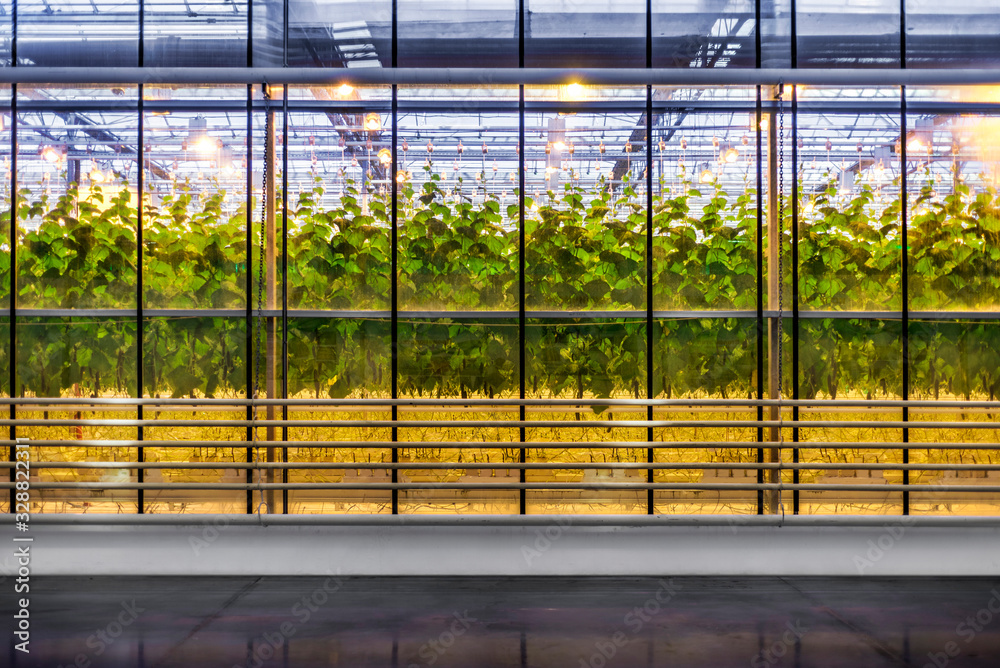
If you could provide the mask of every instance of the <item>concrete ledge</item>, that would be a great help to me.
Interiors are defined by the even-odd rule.
[[[980,518],[949,518],[942,522],[900,517],[859,518],[856,523],[806,522],[803,516],[781,524],[744,517],[712,518],[712,522],[671,522],[664,518],[612,523],[611,518],[550,517],[493,522],[443,518],[413,523],[412,518],[333,524],[245,524],[255,516],[169,516],[169,522],[113,523],[64,516],[39,522],[35,516],[29,533],[17,532],[9,521],[0,525],[0,540],[31,536],[31,570],[34,575],[121,576],[205,575],[220,576],[270,575],[469,576],[665,576],[1000,576],[1000,525]],[[13,557],[0,560],[0,573],[10,576],[16,569]]]

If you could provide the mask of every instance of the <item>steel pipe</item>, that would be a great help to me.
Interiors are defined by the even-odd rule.
[[[300,85],[383,85],[458,86],[487,87],[525,85],[564,85],[572,82],[587,85],[616,86],[746,86],[788,84],[843,86],[943,86],[1000,84],[1000,71],[988,69],[845,69],[735,68],[373,68],[175,67],[43,67],[0,67],[0,83],[35,84],[143,84],[149,86],[179,84],[241,85],[258,83]]]

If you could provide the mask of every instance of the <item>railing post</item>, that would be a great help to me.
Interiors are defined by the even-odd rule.
[[[779,363],[780,347],[778,321],[776,314],[779,307],[779,295],[782,278],[779,274],[779,261],[781,249],[781,239],[779,233],[778,150],[778,138],[777,117],[774,112],[764,114],[767,125],[767,179],[766,218],[767,232],[768,309],[772,314],[768,318],[768,400],[778,400],[781,386]],[[779,501],[777,492],[768,490],[764,494],[764,514],[773,514],[779,512]],[[764,448],[764,463],[774,463],[780,461],[781,451],[776,448]],[[766,484],[778,483],[778,472],[774,469],[766,469],[763,477]],[[770,426],[766,432],[768,441],[775,442],[780,441],[780,428]],[[775,422],[780,418],[780,406],[769,406],[768,419]],[[764,87],[769,101],[776,100],[776,87]]]

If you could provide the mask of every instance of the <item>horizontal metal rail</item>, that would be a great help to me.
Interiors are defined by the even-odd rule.
[[[863,86],[943,86],[1000,84],[1000,71],[993,69],[845,69],[735,68],[353,68],[328,68],[146,67],[9,67],[0,69],[0,83],[37,84],[143,84],[147,86],[182,84],[246,85],[254,83],[316,85],[322,84],[456,86],[487,87],[523,85],[564,85],[572,82],[587,85],[618,86],[740,86],[773,85],[780,83],[858,87]]]
[[[631,440],[599,441],[424,441],[387,441],[383,440],[345,441],[219,440],[141,440],[81,439],[66,440],[46,439],[22,439],[21,443],[36,447],[65,447],[135,448],[142,447],[175,448],[214,447],[245,449],[253,446],[277,449],[331,449],[344,448],[377,450],[422,448],[431,449],[556,449],[564,450],[650,448],[659,449],[743,449],[750,448],[785,449],[881,449],[892,450],[907,449],[920,450],[924,449],[943,450],[979,449],[1000,450],[1000,443],[988,442],[854,441],[690,441]],[[12,446],[17,444],[12,440],[0,440],[0,445]]]
[[[418,397],[393,399],[389,398],[348,398],[338,399],[320,398],[256,399],[238,398],[162,398],[98,397],[94,398],[66,397],[0,397],[0,405],[36,406],[53,405],[68,405],[87,410],[87,405],[100,406],[180,406],[184,407],[217,406],[245,407],[250,406],[333,406],[378,408],[396,406],[433,406],[518,407],[603,406],[668,407],[672,406],[709,407],[817,407],[826,408],[859,407],[894,408],[946,408],[960,411],[970,408],[1000,409],[1000,401],[861,399],[803,399],[799,400],[678,398],[674,399],[589,398],[556,398],[534,399],[501,398],[491,399],[430,398]]]
[[[905,518],[882,515],[757,515],[735,514],[674,515],[618,514],[596,515],[556,515],[552,514],[520,515],[498,514],[470,515],[414,514],[412,515],[365,514],[336,514],[264,515],[263,521],[270,525],[311,526],[409,526],[413,527],[436,526],[571,526],[583,527],[606,526],[616,527],[629,526],[661,527],[666,526],[706,526],[725,527],[782,526],[793,527],[838,526],[883,528],[901,525],[923,527],[996,527],[1000,524],[1000,517],[978,516],[910,516]],[[256,515],[186,513],[137,515],[121,514],[89,514],[37,514],[31,520],[37,524],[73,526],[120,526],[141,525],[213,527],[258,525],[261,521]],[[14,516],[0,514],[0,525],[14,523]]]
[[[539,399],[381,398],[321,399],[20,397],[0,399],[0,405],[17,406],[19,418],[0,419],[0,425],[16,427],[19,439],[0,440],[12,452],[1,488],[12,492],[28,484],[42,513],[134,506],[148,513],[240,505],[256,497],[283,504],[280,512],[354,512],[387,504],[465,504],[471,508],[528,499],[541,504],[618,508],[639,504],[650,511],[659,504],[707,504],[715,508],[735,508],[773,495],[778,504],[830,504],[866,513],[866,508],[926,506],[921,512],[949,512],[953,506],[1000,513],[1000,443],[991,430],[1000,429],[1000,401],[845,399],[778,400],[685,398],[652,400],[617,398]],[[349,440],[295,440],[300,433],[281,429],[348,429]],[[145,435],[160,438],[85,438],[101,427],[146,428]],[[527,430],[525,440],[473,440],[481,429]],[[614,434],[613,429],[648,430],[645,439],[600,440],[578,429]],[[809,429],[853,430],[858,440],[800,440],[815,433]],[[742,429],[729,438],[700,441],[690,435],[691,429]],[[307,419],[255,419],[279,407],[312,412]],[[93,413],[134,410],[146,406],[145,419],[100,419]],[[240,440],[207,439],[202,429],[239,429]],[[645,409],[673,413],[669,419],[619,419]],[[745,413],[765,408],[779,408],[779,419],[752,419]],[[528,419],[489,419],[490,411],[501,416],[523,406]],[[447,428],[460,437],[420,441],[422,429],[437,437]],[[348,419],[322,419],[324,411],[346,411]],[[963,442],[952,433],[977,434],[977,442]],[[417,415],[420,419],[386,419],[392,406],[401,418]],[[106,449],[117,450],[127,461],[112,461]],[[585,419],[552,419],[553,411]],[[800,410],[799,419],[784,419],[791,408]],[[454,419],[457,411],[468,411],[472,420]],[[361,461],[367,456],[387,460],[392,452],[396,461]],[[602,415],[588,412],[598,406],[609,410]],[[549,430],[563,441],[544,440]],[[716,419],[721,410],[737,419]],[[172,461],[155,461],[167,451]],[[880,432],[892,440],[871,440]],[[937,419],[943,413],[964,419]],[[655,440],[676,434],[681,440]],[[28,449],[30,462],[18,461]],[[226,411],[212,420],[209,411]],[[261,439],[265,428],[273,440]],[[843,411],[843,421],[830,417]]]
[[[76,481],[72,482],[46,482],[32,482],[33,489],[122,491],[135,490],[197,490],[204,491],[303,490],[406,491],[429,490],[479,490],[632,491],[658,490],[665,491],[812,491],[897,492],[1000,493],[1000,484],[992,485],[874,484],[843,484],[725,483],[672,483],[620,482],[539,482],[535,483],[477,482],[370,482],[231,483],[153,482],[149,483],[99,482]],[[12,489],[16,483],[0,483],[0,488]]]
[[[564,429],[587,428],[712,428],[716,427],[805,428],[951,429],[1000,429],[1000,422],[943,422],[939,421],[779,420],[562,420],[328,420],[235,419],[213,420],[136,419],[60,419],[0,419],[0,426],[47,426],[168,427],[260,427],[340,428],[347,427],[389,428],[560,428]]]
[[[944,470],[967,471],[1000,471],[1000,464],[910,463],[883,463],[821,462],[813,463],[685,462],[663,463],[628,462],[554,462],[512,463],[426,462],[230,462],[76,462],[54,461],[31,464],[32,469],[132,469],[155,470],[185,469],[232,470],[262,469],[377,470],[487,470],[495,471],[512,470],[647,470],[767,470],[890,470],[933,471]],[[17,464],[10,462],[0,462],[0,468],[13,468]]]
[[[648,314],[643,310],[586,310],[576,311],[554,310],[525,310],[525,316],[530,326],[535,326],[534,320],[589,319],[633,319],[644,322]],[[18,318],[135,318],[138,309],[66,308],[17,308]],[[397,311],[399,321],[419,320],[519,320],[519,311],[509,310],[481,311],[434,310],[410,311]],[[805,319],[864,320],[902,320],[902,311],[816,310],[800,310],[798,316]],[[391,310],[302,310],[290,309],[287,313],[288,319],[391,319]],[[245,309],[163,309],[143,308],[143,318],[245,318]],[[653,319],[757,319],[757,310],[705,310],[685,310],[653,311]],[[909,311],[910,320],[956,320],[995,321],[1000,319],[1000,311]],[[761,312],[764,318],[792,320],[792,314],[766,309]],[[278,309],[263,309],[261,315],[268,318],[283,318],[284,312]],[[0,317],[9,317],[10,309],[0,309]]]

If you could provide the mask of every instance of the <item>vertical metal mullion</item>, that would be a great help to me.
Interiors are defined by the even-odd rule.
[[[138,67],[144,67],[144,31],[145,27],[144,22],[145,4],[145,0],[138,0],[138,44],[137,61]],[[141,83],[140,85],[140,101],[141,99]]]
[[[397,84],[392,84],[391,118],[392,126],[391,131],[392,173],[390,177],[392,198],[391,207],[391,364],[391,399],[398,399],[398,297],[398,212],[397,193],[398,189],[395,174],[397,167],[397,145],[398,95]],[[398,426],[391,429],[391,439],[393,443],[391,458],[393,464],[398,463]],[[391,493],[391,511],[394,515],[399,513],[399,490],[393,486]],[[391,409],[391,418],[394,423],[398,418],[398,406],[394,403]],[[398,483],[398,469],[393,466],[390,480],[394,484]],[[392,57],[395,61],[395,49]]]
[[[136,354],[137,358],[136,381],[137,395],[140,399],[143,395],[144,378],[143,369],[144,318],[143,299],[144,292],[143,273],[143,251],[144,181],[145,155],[143,83],[138,85],[138,138],[137,153],[139,158],[138,163],[137,188],[138,195],[136,231],[137,244],[136,285]],[[138,514],[144,514],[144,491],[141,487],[137,492],[137,502]],[[140,466],[137,471],[137,483],[144,484],[144,468]],[[140,445],[137,449],[137,462],[144,463],[144,448]],[[140,424],[137,429],[137,440],[141,443],[144,439],[144,427]],[[137,417],[140,421],[144,419],[144,406],[140,403],[137,407]]]
[[[518,209],[518,241],[519,245],[518,262],[518,300],[519,394],[522,403],[519,408],[519,417],[522,425],[519,429],[519,437],[522,444],[526,442],[526,430],[523,425],[526,419],[526,408],[522,401],[526,398],[526,308],[525,304],[526,294],[526,275],[525,192],[525,89],[523,83],[519,88],[518,172],[519,176]],[[519,514],[526,515],[526,490],[522,488],[519,492]],[[526,464],[526,449],[522,446],[519,451],[519,463]],[[526,468],[520,467],[519,480],[522,484],[526,483]]]
[[[9,395],[12,399],[17,396],[16,388],[17,382],[17,335],[17,249],[18,189],[17,130],[18,126],[17,103],[17,83],[11,85],[11,136],[10,140],[11,154],[11,201],[9,237],[10,269],[8,290],[9,294],[9,348],[8,352],[9,374]],[[16,459],[16,447],[12,444],[9,449],[9,460],[12,464],[9,475],[12,485],[9,495],[9,513],[15,513],[15,497],[16,491],[13,485],[16,475],[13,463]],[[9,431],[10,440],[16,443],[17,433],[17,426],[12,422]],[[9,407],[9,417],[12,421],[16,420],[16,406],[12,402]]]
[[[253,66],[253,48],[254,44],[253,35],[253,20],[254,14],[253,10],[254,4],[254,0],[247,0],[247,39],[246,62],[246,66],[249,68]]]
[[[12,4],[11,25],[12,29],[11,46],[11,67],[17,67],[17,61],[18,25],[18,0],[12,0]],[[12,86],[12,96],[17,92]],[[15,124],[12,115],[12,126]]]
[[[756,88],[756,107],[755,111],[757,203],[756,221],[757,225],[757,260],[756,264],[757,298],[757,390],[758,401],[765,398],[764,380],[765,367],[764,360],[764,340],[766,335],[763,308],[763,299],[765,286],[763,268],[763,212],[764,204],[762,163],[763,159],[762,134],[762,88],[759,84]],[[757,489],[757,514],[764,514],[764,498],[762,489]],[[757,421],[764,421],[764,405],[757,405]],[[757,468],[757,484],[761,486],[764,482],[764,472],[762,468]],[[762,447],[757,447],[757,463],[762,464],[764,460],[764,451]],[[764,429],[761,425],[757,430],[757,442],[762,443],[764,439]]]
[[[905,85],[900,87],[901,92],[900,135],[900,151],[901,246],[902,335],[902,397],[905,402],[909,400],[910,367],[909,350],[909,307],[908,226],[907,149],[907,116],[906,89]],[[910,515],[910,492],[904,487],[902,502],[902,515]],[[904,486],[910,483],[909,470],[904,468],[902,477]],[[904,464],[909,463],[909,448],[903,447],[902,460]],[[909,421],[909,406],[903,406],[902,417],[904,423]],[[905,427],[902,431],[902,443],[909,443],[909,429]]]
[[[518,241],[519,245],[518,262],[518,302],[519,306],[518,323],[519,367],[519,396],[522,401],[526,398],[526,281],[525,272],[526,266],[525,205],[525,89],[523,83],[519,88],[519,97],[518,162],[519,185],[518,200]],[[525,61],[524,0],[518,0],[518,30],[519,68],[524,68]],[[522,403],[519,408],[519,418],[522,424],[518,431],[521,444],[526,442],[526,430],[523,425],[526,419],[526,406]],[[519,492],[519,514],[526,515],[526,490],[522,488]],[[519,451],[519,463],[526,464],[526,449],[522,446]],[[526,470],[522,467],[519,472],[519,480],[522,484],[526,483]]]
[[[653,123],[652,86],[648,84],[646,94],[646,252],[645,258],[646,272],[646,351],[647,399],[652,400],[654,395],[653,379],[654,373],[653,263],[653,190],[652,139]],[[646,69],[652,69],[652,0],[646,0]],[[654,428],[647,427],[647,438],[648,444],[646,458],[649,464],[654,463],[654,449],[652,445],[654,438]],[[655,514],[655,491],[650,486],[647,491],[647,515]],[[646,479],[650,485],[654,482],[654,470],[648,467]],[[653,405],[649,404],[646,411],[647,420],[653,422]]]
[[[283,0],[282,42],[282,63],[283,67],[288,67],[288,53],[289,31],[289,4],[290,0]],[[284,88],[287,90],[287,83]]]
[[[287,243],[288,213],[287,199],[288,189],[288,86],[286,83],[283,87],[282,114],[282,231],[282,399],[288,399],[288,247]],[[282,490],[282,514],[288,514],[289,502],[289,491],[287,487],[289,476],[289,470],[286,465],[282,470],[282,483],[287,486]],[[289,460],[287,447],[289,432],[287,424],[282,426],[283,460],[286,464]],[[282,407],[282,419],[288,421],[288,406],[286,402]],[[284,5],[287,13],[287,0]]]
[[[790,60],[792,69],[797,67],[798,54],[797,49],[797,11],[796,0],[790,0]]]
[[[792,388],[793,400],[799,400],[799,322],[798,257],[799,217],[797,119],[797,86],[792,86],[792,175],[791,179],[792,229],[792,268],[793,274],[792,297],[792,341],[793,345],[792,354]],[[800,493],[798,489],[793,489],[793,514],[799,514]],[[797,446],[792,448],[793,463],[798,463],[800,454]],[[793,421],[798,422],[800,413],[799,405],[794,405],[793,410]],[[793,484],[798,484],[800,473],[799,468],[793,468]],[[793,443],[799,443],[799,428],[795,427],[792,434]]]
[[[756,0],[755,4],[754,25],[755,53],[755,68],[762,68],[762,48],[761,25],[761,4],[762,0]]]
[[[247,399],[252,399],[254,391],[254,348],[252,306],[254,297],[253,292],[253,255],[254,247],[252,238],[254,217],[253,194],[253,120],[252,112],[253,85],[247,84],[247,167],[246,175],[247,201],[246,232],[245,236],[246,246],[247,266],[245,284],[246,303],[245,316],[245,378]],[[253,493],[251,487],[253,480],[253,469],[248,467],[246,471],[246,480],[248,487],[246,494],[246,514],[253,514]],[[246,463],[252,462],[254,458],[253,448],[249,445],[246,449]],[[246,411],[246,420],[252,420],[254,416],[254,408],[248,403]],[[253,439],[253,427],[248,425],[246,432],[246,439],[249,444]],[[263,257],[257,260],[263,263]]]

